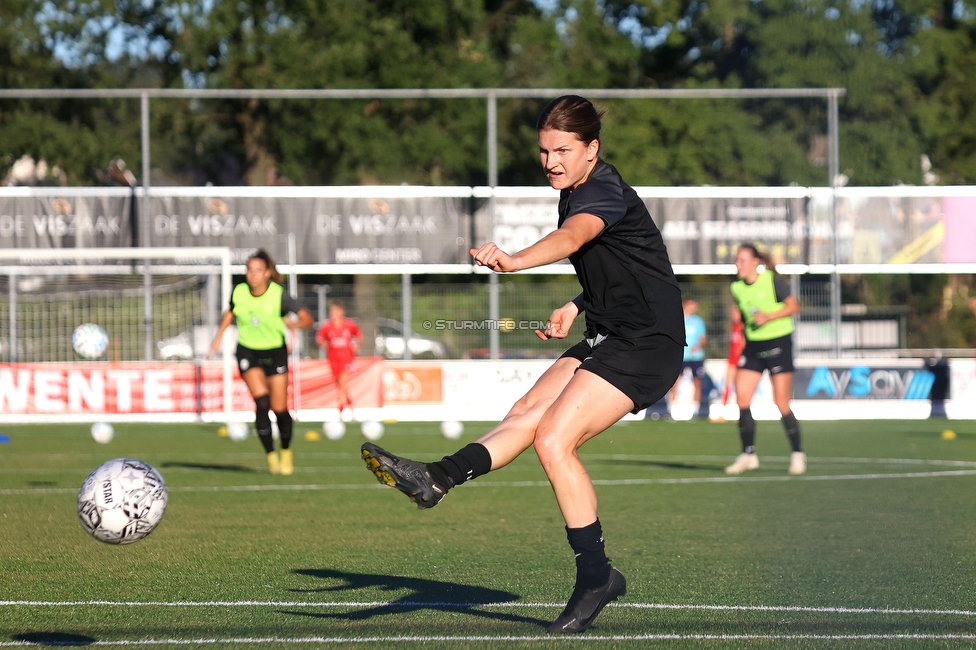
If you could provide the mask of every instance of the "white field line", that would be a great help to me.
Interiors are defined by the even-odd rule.
[[[779,476],[725,476],[647,479],[593,479],[594,485],[606,486],[659,485],[716,483],[811,481],[873,480],[953,477],[976,475],[976,469],[942,471],[827,475]],[[168,488],[172,492],[225,492],[298,491],[353,490],[385,488],[384,485],[365,483],[352,484],[315,484],[212,486],[181,486]],[[74,494],[78,491],[73,488],[14,488],[0,490],[0,495]],[[550,487],[549,481],[481,481],[468,484],[473,487]]]
[[[130,607],[134,608],[151,607],[194,608],[199,607],[293,607],[346,609],[386,607],[391,608],[455,608],[516,609],[563,608],[566,604],[555,602],[499,602],[495,603],[422,601],[344,601],[322,602],[286,601],[115,601],[101,600],[79,601],[42,601],[13,600],[0,602],[0,607],[24,606],[29,607],[83,607],[87,606]],[[948,609],[836,607],[741,605],[712,605],[649,603],[618,603],[607,604],[607,607],[625,609],[766,612],[859,614],[864,615],[923,615],[976,617],[976,610]]]
[[[527,643],[536,642],[550,644],[557,641],[587,641],[592,642],[678,640],[713,641],[737,641],[846,640],[976,640],[976,634],[788,634],[781,635],[741,634],[646,634],[624,635],[584,635],[466,636],[405,636],[339,637],[246,637],[179,639],[141,639],[89,641],[74,643],[56,640],[50,642],[36,641],[18,641],[0,642],[0,647],[24,647],[42,645],[127,646],[149,646],[153,645],[182,646],[229,644],[335,644],[408,642],[419,643],[439,642],[500,643]]]
[[[824,457],[811,457],[807,460],[821,465],[854,464],[899,465],[920,465],[966,467],[976,468],[976,461],[931,459],[890,458]],[[660,463],[680,461],[685,462],[711,462],[726,463],[734,459],[734,455],[686,455],[678,454],[668,455],[592,454],[586,452],[579,454],[584,461],[622,461]],[[205,453],[197,452],[184,454],[167,453],[155,454],[155,458],[172,462],[184,462],[220,459],[225,461],[235,459],[252,462],[258,454],[245,452]],[[104,460],[105,454],[79,454],[39,453],[18,455],[23,461],[75,461],[83,459]],[[348,460],[360,461],[360,454],[337,452],[320,452],[302,451],[302,459],[317,459],[343,461]],[[32,465],[0,470],[0,473],[64,472],[64,467],[33,470]],[[419,460],[440,460],[435,456],[427,453],[403,451],[402,455]],[[791,457],[762,455],[761,459],[767,463],[789,464]],[[334,469],[335,465],[295,469]],[[264,465],[255,464],[254,469],[264,470]],[[185,471],[200,471],[196,467]],[[77,468],[81,471],[86,468]]]

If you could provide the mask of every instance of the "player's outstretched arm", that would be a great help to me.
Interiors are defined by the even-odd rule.
[[[568,217],[561,227],[551,232],[534,244],[512,255],[505,253],[492,241],[477,249],[469,249],[477,265],[486,267],[497,272],[512,272],[547,265],[567,258],[600,234],[605,226],[603,219],[594,215],[582,213]]]
[[[286,326],[292,330],[305,329],[311,327],[315,322],[309,311],[304,307],[299,310],[294,319],[290,318],[286,319]]]
[[[224,311],[224,313],[217,331],[209,349],[207,357],[211,358],[215,357],[220,350],[220,346],[224,332],[234,320],[234,315],[230,310]]]

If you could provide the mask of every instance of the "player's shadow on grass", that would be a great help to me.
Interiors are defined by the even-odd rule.
[[[600,459],[599,464],[616,465],[624,465],[646,467],[656,467],[666,469],[701,470],[708,471],[722,470],[725,466],[704,465],[677,462],[652,461],[636,459],[610,459],[608,460]]]
[[[24,642],[27,645],[56,646],[86,646],[98,642],[94,638],[82,635],[56,632],[34,632],[11,635],[12,640]]]
[[[479,617],[512,622],[519,622],[545,626],[551,621],[507,613],[487,611],[477,608],[488,605],[515,601],[520,598],[517,594],[479,586],[399,576],[352,573],[327,569],[302,569],[294,571],[296,574],[339,583],[320,588],[290,590],[302,593],[331,593],[369,589],[396,592],[408,591],[404,595],[390,602],[339,613],[327,612],[278,611],[279,613],[318,618],[329,618],[355,621],[367,619],[377,616],[424,610],[459,612]]]
[[[233,472],[252,473],[261,472],[266,473],[266,470],[261,470],[251,467],[234,464],[218,464],[198,463],[176,462],[167,462],[160,465],[161,468],[178,468],[195,469],[211,471],[220,471]]]

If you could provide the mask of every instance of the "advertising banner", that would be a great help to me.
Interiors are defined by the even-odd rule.
[[[128,247],[139,244],[133,242],[133,225],[137,216],[134,194],[128,189],[99,195],[85,195],[60,192],[47,195],[34,191],[0,195],[0,248],[67,248]]]
[[[437,362],[424,362],[416,363],[395,361],[385,363],[382,380],[383,388],[383,400],[385,404],[393,404],[440,403],[442,399],[442,371],[441,364]]]
[[[882,363],[842,366],[827,364],[810,367],[797,367],[794,373],[793,388],[793,399],[808,400],[928,400],[935,380],[935,374],[918,364],[914,367],[894,366]]]
[[[673,264],[720,264],[733,262],[738,245],[744,241],[762,241],[778,262],[810,263],[809,235],[829,238],[831,231],[822,232],[823,228],[813,228],[807,223],[806,196],[790,196],[766,198],[748,197],[677,197],[645,196],[640,192],[653,219],[661,231]],[[558,196],[554,193],[548,197],[495,197],[493,240],[503,251],[512,252],[527,247],[556,228]],[[689,195],[695,190],[689,187]]]
[[[806,198],[762,198],[703,197],[699,198],[645,198],[644,202],[662,233],[673,264],[712,264],[733,263],[739,245],[743,242],[763,242],[777,263],[810,263],[809,232],[806,210]]]
[[[448,197],[412,197],[390,198],[259,196],[164,196],[157,189],[150,202],[153,246],[225,246],[244,251],[264,247],[280,260],[286,260],[285,235],[294,234],[297,245],[297,264],[452,264],[465,261],[468,249],[469,217],[465,210],[467,199]]]
[[[153,188],[147,197],[141,188],[12,188],[0,188],[0,248],[70,248],[152,246],[182,247],[225,246],[234,250],[238,264],[255,248],[266,247],[277,259],[286,260],[288,235],[294,236],[298,264],[454,264],[470,262],[467,250],[490,239],[508,252],[523,249],[556,228],[558,193],[546,187],[452,188],[435,187]],[[834,262],[835,214],[838,262],[848,264],[976,263],[976,248],[968,245],[976,235],[976,189],[968,187],[880,187],[808,188],[635,187],[661,231],[674,265],[731,263],[740,242],[762,242],[778,263],[825,264]]]
[[[220,361],[199,363],[48,363],[0,365],[0,415],[108,415],[220,413],[223,409],[223,369]],[[320,409],[335,408],[338,402],[336,384],[327,360],[302,360],[289,374],[289,409]],[[349,386],[350,397],[358,407],[375,408],[383,405],[382,377],[384,360],[380,358],[360,358],[355,360]],[[254,401],[234,366],[232,411],[254,411]]]

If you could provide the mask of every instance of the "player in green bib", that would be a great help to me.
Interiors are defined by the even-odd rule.
[[[294,466],[290,445],[293,428],[293,420],[287,407],[288,371],[288,352],[286,344],[286,331],[312,327],[314,320],[310,313],[293,297],[287,294],[281,284],[282,279],[270,255],[262,249],[247,260],[246,282],[235,286],[229,307],[224,313],[218,330],[210,348],[210,357],[217,354],[225,330],[236,320],[238,332],[237,358],[240,373],[255,401],[256,411],[255,423],[258,437],[266,452],[269,469],[272,474],[292,474]],[[270,416],[271,411],[275,412],[280,436],[281,450],[280,455],[275,451]]]
[[[792,333],[794,329],[792,316],[800,311],[799,302],[791,293],[788,283],[775,272],[771,259],[751,244],[744,244],[737,250],[736,265],[738,280],[731,285],[731,293],[742,315],[746,344],[739,361],[735,384],[739,411],[739,431],[742,444],[742,452],[731,465],[725,468],[726,474],[735,475],[760,467],[755,448],[755,421],[751,412],[752,399],[764,371],[770,372],[775,402],[781,413],[783,425],[792,449],[788,472],[794,476],[806,472],[806,456],[802,449],[799,425],[790,407],[793,371]]]

